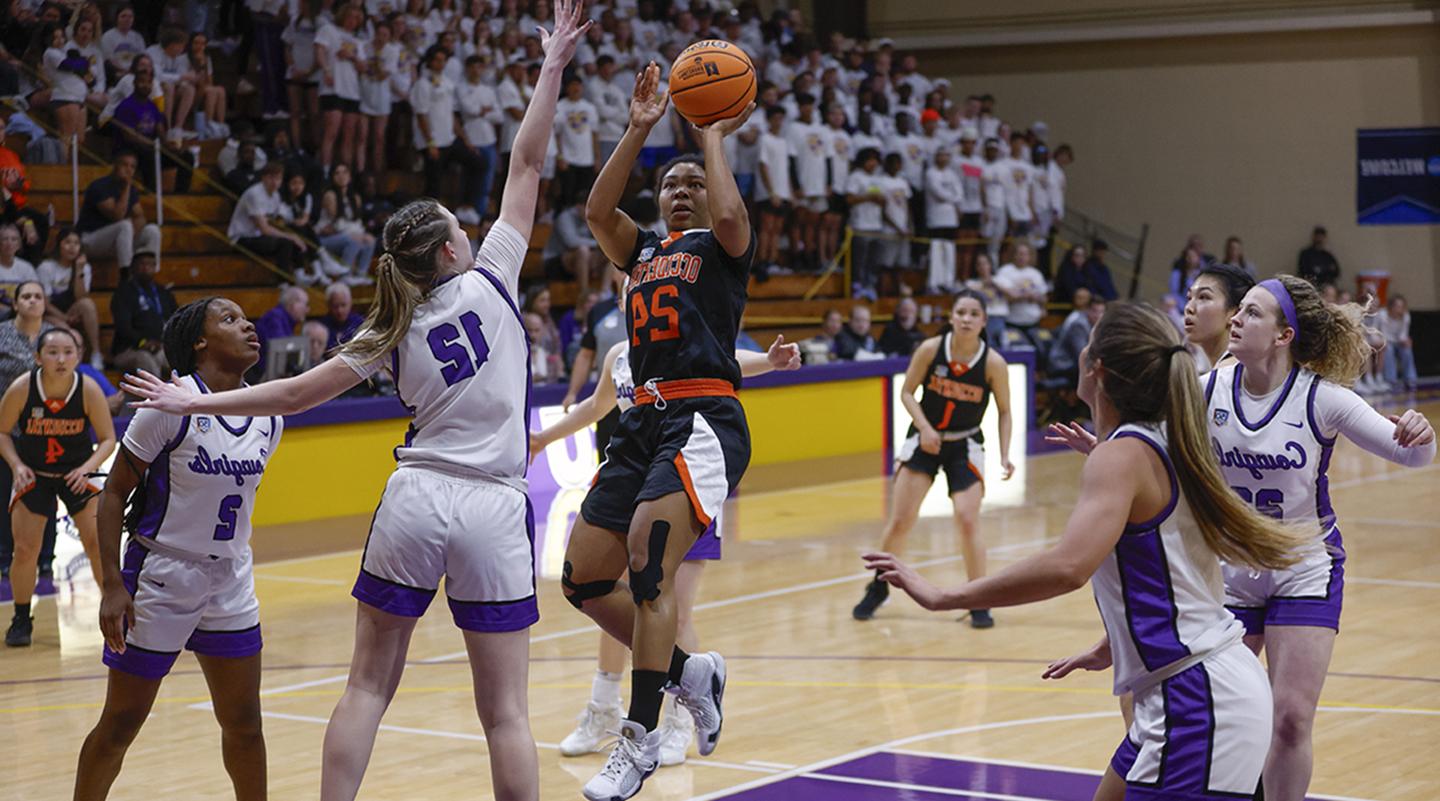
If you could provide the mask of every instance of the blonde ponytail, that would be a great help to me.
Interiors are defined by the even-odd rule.
[[[377,261],[375,297],[364,320],[352,339],[342,345],[340,351],[367,364],[383,356],[399,344],[407,332],[416,309],[427,297],[436,275],[436,254],[450,236],[449,224],[438,202],[431,199],[421,199],[408,204],[395,213],[386,224],[383,236],[384,251]]]
[[[1226,562],[1264,569],[1279,569],[1296,562],[1295,551],[1308,540],[1304,532],[1263,515],[1241,500],[1224,479],[1210,443],[1204,399],[1193,358],[1185,349],[1175,328],[1163,314],[1148,306],[1125,303],[1111,305],[1096,328],[1090,349],[1090,359],[1100,359],[1104,372],[1104,391],[1126,422],[1167,422],[1167,445],[1181,491],[1208,547]]]
[[[1276,278],[1282,283],[1294,306],[1298,324],[1291,346],[1291,354],[1296,361],[1325,379],[1343,386],[1352,386],[1365,371],[1373,351],[1368,340],[1363,318],[1370,313],[1372,300],[1367,298],[1366,304],[1352,303],[1334,305],[1327,303],[1311,283],[1295,276],[1281,275]],[[1282,317],[1280,325],[1289,325]]]

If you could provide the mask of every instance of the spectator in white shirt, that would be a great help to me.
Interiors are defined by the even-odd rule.
[[[1383,380],[1391,386],[1402,383],[1406,389],[1414,389],[1418,380],[1410,331],[1411,318],[1404,295],[1396,294],[1389,299],[1385,313],[1378,316],[1378,326],[1386,341],[1383,357]]]
[[[1009,171],[1008,159],[1000,158],[1000,141],[992,137],[986,140],[984,149],[985,159],[981,175],[984,209],[982,213],[981,234],[986,241],[986,248],[992,264],[998,263],[1000,251],[1004,242],[1008,224],[1007,216],[1006,187]]]
[[[261,171],[261,179],[242,194],[231,217],[228,230],[230,240],[248,252],[270,260],[285,273],[293,273],[300,267],[302,258],[309,248],[306,242],[296,233],[277,227],[284,215],[284,200],[279,191],[284,175],[284,167],[277,163],[270,163]]]
[[[763,114],[752,114],[736,133],[725,138],[724,143],[727,162],[734,172],[737,185],[742,197],[748,201],[754,197],[759,155],[759,141],[767,126]],[[758,109],[766,109],[778,101],[778,89],[766,81],[760,85],[755,101]]]
[[[973,241],[981,237],[982,217],[985,208],[982,188],[985,161],[976,154],[977,129],[967,127],[961,133],[959,141],[960,154],[955,160],[954,168],[959,176],[962,184],[961,212],[958,235],[959,239]],[[968,280],[973,274],[974,256],[982,248],[977,244],[962,244],[957,249],[957,269],[961,280]]]
[[[135,19],[134,10],[129,6],[122,6],[116,14],[114,27],[104,32],[100,41],[101,51],[111,72],[106,77],[117,79],[122,75],[129,73],[134,57],[146,51],[146,44],[143,36],[133,28]]]
[[[500,128],[497,146],[502,158],[502,168],[507,166],[512,144],[528,103],[529,95],[524,62],[513,58],[505,65],[505,77],[497,88],[497,96],[503,116],[503,122]]]
[[[1044,143],[1037,143],[1032,148],[1030,153],[1032,170],[1030,185],[1030,201],[1035,217],[1030,236],[1031,241],[1038,250],[1038,265],[1042,271],[1048,275],[1052,273],[1051,247],[1053,228],[1056,219],[1052,195],[1049,148]]]
[[[767,131],[761,136],[759,144],[758,175],[755,197],[760,206],[760,230],[757,241],[756,261],[765,270],[773,269],[778,264],[778,241],[789,213],[791,201],[796,197],[790,178],[790,145],[784,134],[786,112],[781,106],[771,106],[766,109]]]
[[[473,55],[466,59],[465,82],[457,88],[457,99],[464,131],[470,148],[481,160],[477,181],[471,189],[474,208],[481,218],[489,219],[489,202],[499,161],[498,143],[498,126],[504,123],[504,117],[495,88],[484,77],[486,63],[485,56]]]
[[[547,278],[554,279],[572,275],[578,284],[578,297],[586,297],[593,280],[603,277],[607,262],[597,245],[584,219],[582,203],[562,209],[556,213],[554,226],[543,253]]]
[[[956,247],[955,240],[958,235],[964,189],[959,173],[952,168],[951,152],[947,149],[940,149],[935,155],[933,164],[927,169],[925,182],[927,235],[931,238],[929,251],[928,294],[952,293],[956,286]]]
[[[822,261],[829,264],[837,255],[846,209],[845,199],[851,163],[856,152],[851,136],[846,129],[846,116],[843,106],[838,103],[833,103],[826,107],[825,116],[829,138],[829,188],[828,207],[821,221],[819,249]]]
[[[1073,148],[1068,144],[1061,144],[1054,150],[1049,165],[1051,200],[1051,206],[1054,212],[1056,222],[1063,220],[1065,215],[1065,203],[1068,181],[1066,170],[1074,159]]]
[[[303,125],[302,121],[316,120],[320,116],[318,95],[320,68],[314,57],[314,42],[321,22],[317,16],[317,7],[310,3],[301,2],[282,35],[283,52],[286,62],[286,85],[291,140],[298,148],[303,142],[310,153],[316,152],[320,133],[319,126]],[[398,41],[400,32],[391,30]]]
[[[1043,274],[1033,265],[1034,249],[1029,243],[1021,241],[1014,244],[1014,262],[1001,267],[994,277],[994,284],[1010,305],[1006,325],[1019,331],[1037,351],[1042,350],[1034,335],[1034,331],[1045,315],[1045,304],[1048,298],[1048,288]]]
[[[599,163],[605,163],[613,152],[628,125],[628,109],[630,92],[623,86],[614,57],[609,55],[600,55],[595,62],[596,74],[587,81],[585,95],[595,106],[599,114],[598,134],[599,144]],[[599,26],[594,26],[591,31],[600,30]]]
[[[880,262],[882,268],[895,270],[908,267],[910,263],[910,245],[909,238],[912,232],[911,201],[913,194],[912,186],[902,173],[904,161],[900,153],[890,153],[885,158],[883,166],[886,174],[886,203],[884,209],[884,218],[887,230],[894,238],[885,241]]]
[[[439,44],[428,49],[425,56],[426,73],[412,85],[410,99],[413,115],[415,145],[424,158],[425,191],[430,197],[442,198],[443,176],[451,164],[460,163],[466,171],[465,185],[477,184],[483,165],[481,158],[469,145],[458,113],[456,88],[443,74],[448,54]],[[460,205],[460,197],[449,197],[453,205]],[[479,221],[466,213],[472,224]],[[468,204],[472,198],[466,197],[462,200]]]
[[[9,308],[5,310],[5,317],[13,316],[13,309],[17,294],[16,289],[22,282],[39,280],[34,264],[18,256],[22,241],[20,231],[16,225],[7,222],[0,225],[0,303]]]
[[[367,49],[367,69],[361,78],[360,111],[362,118],[357,134],[356,160],[355,169],[357,173],[365,173],[367,165],[378,174],[385,173],[387,148],[386,133],[394,101],[393,76],[400,68],[403,45],[393,40],[393,29],[388,23],[375,24],[372,39]]]
[[[353,163],[358,130],[364,121],[360,109],[360,73],[368,67],[365,46],[358,33],[364,14],[358,6],[346,5],[340,9],[336,22],[322,27],[317,34],[314,43],[314,55],[322,74],[319,90],[323,129],[319,152],[321,165],[327,176],[333,161],[335,145],[338,138],[340,160],[348,164]]]
[[[555,141],[557,150],[556,165],[560,187],[560,203],[562,208],[579,204],[587,197],[596,177],[596,168],[599,149],[599,112],[595,105],[584,97],[584,83],[577,73],[565,81],[562,98],[555,105]]]
[[[1024,237],[1029,235],[1034,226],[1035,214],[1032,204],[1032,185],[1035,178],[1035,168],[1022,157],[1026,146],[1024,134],[1014,133],[1010,138],[1011,157],[1005,161],[1005,175],[1004,191],[1006,206],[1006,212],[1009,222],[1009,233],[1011,237]]]
[[[830,155],[828,130],[816,117],[814,95],[802,93],[796,95],[797,115],[787,128],[785,134],[791,154],[795,161],[796,193],[794,216],[790,236],[793,264],[802,264],[811,269],[819,269],[818,237],[820,217],[827,210],[829,203],[827,171]]]

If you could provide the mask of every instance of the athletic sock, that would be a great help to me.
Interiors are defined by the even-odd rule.
[[[671,664],[668,673],[668,678],[670,682],[678,685],[683,674],[683,668],[690,655],[676,646],[673,651]]]
[[[14,606],[14,615],[15,619],[24,620],[29,620],[31,616],[31,604],[22,604],[16,603]]]
[[[663,688],[667,680],[665,672],[659,671],[632,669],[632,695],[629,712],[627,719],[644,727],[647,733],[652,732],[657,728],[663,697]]]
[[[610,707],[618,705],[621,699],[621,686],[622,674],[597,670],[592,683],[592,702],[599,706]]]

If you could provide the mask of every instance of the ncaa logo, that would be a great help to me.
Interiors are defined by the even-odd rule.
[[[205,416],[200,416],[196,418],[196,424],[197,428],[200,433],[208,433],[211,428],[211,421],[209,417]]]
[[[1216,426],[1223,426],[1228,422],[1229,412],[1223,409],[1216,409],[1213,414],[1213,421]]]
[[[655,249],[654,247],[646,247],[640,251],[637,261],[643,262],[649,260],[653,256]]]

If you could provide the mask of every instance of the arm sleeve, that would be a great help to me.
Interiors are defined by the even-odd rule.
[[[367,380],[384,368],[392,364],[393,350],[388,357],[383,355],[367,363],[362,362],[358,357],[342,351],[337,357],[342,361],[363,380]]]
[[[147,464],[153,462],[168,445],[179,435],[184,418],[160,412],[153,409],[141,409],[136,414],[127,428],[123,438],[123,446]]]
[[[1435,459],[1437,447],[1434,441],[1425,446],[1401,447],[1393,438],[1395,425],[1372,407],[1354,391],[1328,382],[1321,382],[1317,389],[1312,411],[1319,434],[1327,438],[1341,434],[1367,452],[1406,467],[1419,467],[1429,464]]]
[[[507,223],[500,221],[493,225],[480,247],[475,263],[476,267],[487,270],[501,279],[512,299],[518,303],[518,280],[528,249],[528,243],[517,230]]]

